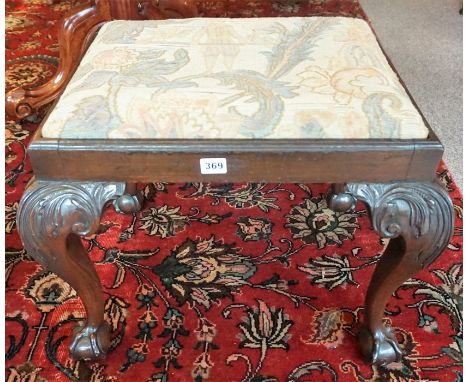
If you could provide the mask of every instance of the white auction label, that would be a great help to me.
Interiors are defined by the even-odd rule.
[[[201,158],[200,161],[200,166],[201,174],[226,174],[227,172],[227,163],[226,158]]]

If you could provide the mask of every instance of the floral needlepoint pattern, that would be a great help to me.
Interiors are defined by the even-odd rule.
[[[324,197],[307,199],[299,205],[293,207],[289,214],[286,215],[287,221],[286,227],[290,229],[295,239],[301,239],[304,243],[311,244],[316,244],[320,249],[329,244],[343,245],[343,240],[353,238],[355,229],[360,227],[357,221],[357,214],[353,213],[341,213],[335,212],[328,208],[327,200]]]
[[[463,245],[463,198],[446,167],[442,163],[436,173],[455,204],[455,231],[445,252],[427,269],[419,271],[390,297],[386,306],[385,325],[391,324],[405,355],[404,360],[384,366],[370,366],[360,358],[356,336],[362,324],[366,289],[387,242],[379,239],[363,210],[343,214],[331,212],[324,197],[329,191],[329,184],[225,183],[153,183],[136,185],[144,200],[142,210],[129,215],[117,214],[111,204],[105,208],[98,232],[83,239],[86,254],[95,265],[104,296],[104,317],[110,331],[110,345],[107,357],[96,362],[83,362],[70,358],[69,348],[74,330],[85,322],[86,314],[81,300],[67,282],[42,268],[24,251],[15,222],[20,199],[33,174],[26,150],[50,105],[45,105],[37,117],[15,122],[6,120],[5,128],[5,381],[10,382],[298,382],[307,381],[370,382],[463,381],[463,357]],[[164,53],[167,39],[182,40],[194,32],[186,20],[170,20],[177,25],[177,34],[166,29],[167,21],[158,21],[157,33],[146,33],[143,27],[131,35],[121,21],[114,24],[113,41],[124,39],[130,44],[120,44],[118,53],[108,52],[92,63],[106,68],[92,79],[82,75],[88,70],[75,72],[83,81],[78,93],[94,95],[73,118],[91,112],[109,116],[104,94],[121,93],[126,88],[122,80],[145,77],[149,82],[166,87],[138,109],[138,102],[124,102],[119,112],[128,107],[131,126],[115,129],[123,121],[113,120],[115,134],[145,126],[151,130],[156,125],[145,119],[149,110],[166,132],[178,135],[185,126],[198,133],[211,126],[214,133],[257,127],[266,133],[281,115],[281,102],[291,102],[294,90],[313,92],[339,106],[363,101],[370,115],[398,116],[391,98],[379,99],[366,92],[363,81],[380,79],[378,72],[365,69],[374,58],[368,55],[368,41],[360,30],[335,29],[337,43],[363,48],[329,56],[342,64],[344,57],[359,58],[359,71],[337,74],[342,78],[357,75],[354,82],[332,80],[333,68],[322,70],[304,62],[300,55],[312,52],[321,42],[313,39],[314,30],[325,24],[291,25],[290,33],[283,33],[278,17],[324,15],[366,18],[357,0],[196,0],[201,17],[253,17],[251,30],[232,30],[224,25],[201,34],[199,44],[210,56],[199,60],[202,71],[187,74],[183,82],[166,82],[164,71],[184,71],[193,54],[182,43],[177,54]],[[59,63],[57,30],[64,13],[90,0],[6,0],[6,91],[20,84],[35,86],[54,74]],[[242,73],[240,81],[222,74],[224,65],[242,65],[239,47],[224,49],[206,43],[212,34],[225,41],[246,41],[255,36],[258,17],[272,17],[271,30],[265,36],[261,62],[270,63],[268,73],[280,76],[277,81]],[[292,125],[300,133],[322,135],[333,123],[347,134],[362,134],[369,122],[352,113],[335,118],[336,112],[306,108],[297,112]],[[192,75],[217,87],[224,82],[227,92],[200,98],[199,103],[184,110],[194,84]],[[124,50],[136,40],[159,40],[163,47],[143,56]],[[299,90],[285,87],[280,77],[295,65]],[[111,86],[99,98],[95,88],[99,77]],[[213,112],[222,109],[234,119],[219,114],[220,124],[212,125]],[[181,87],[178,96],[173,98],[175,85]],[[291,35],[304,37],[307,41],[292,40]],[[164,110],[158,100],[167,104],[171,110]],[[229,102],[236,102],[236,107],[229,112]],[[67,131],[72,134],[80,130],[77,126]],[[282,41],[276,52],[270,48]],[[249,56],[248,63],[259,64]]]
[[[161,264],[152,268],[159,277],[166,288],[176,299],[180,305],[188,301],[202,305],[207,309],[220,298],[229,297],[242,285],[242,281],[249,279],[256,272],[256,266],[245,256],[238,254],[239,250],[230,244],[225,244],[213,236],[206,240],[199,238],[195,240],[188,239],[168,255]]]
[[[42,128],[43,136],[49,138],[89,139],[93,138],[130,139],[328,139],[378,138],[423,139],[428,137],[427,128],[385,57],[369,25],[361,19],[346,17],[311,17],[240,18],[202,18],[184,21],[183,33],[179,21],[168,20],[164,21],[164,33],[159,33],[161,21],[128,21],[114,20],[104,24],[79,64],[77,75],[73,76]],[[360,51],[360,59],[356,60],[354,51]]]

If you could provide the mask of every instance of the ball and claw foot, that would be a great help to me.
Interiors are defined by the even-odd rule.
[[[388,327],[378,331],[373,335],[368,328],[364,327],[360,331],[358,336],[361,352],[366,362],[377,365],[382,366],[402,359],[403,354],[393,334],[392,330]],[[356,198],[351,194],[347,192],[339,192],[339,193],[331,195],[329,199],[329,205],[332,210],[338,212],[346,212],[355,209],[356,203]]]
[[[70,353],[74,359],[83,360],[88,360],[102,358],[105,356],[109,348],[110,340],[109,328],[106,322],[97,327],[93,326],[86,326],[82,324],[74,328],[74,338],[70,346]]]
[[[403,353],[390,327],[384,326],[382,321],[386,304],[394,291],[415,274],[426,267],[442,254],[449,242],[453,231],[454,219],[454,210],[452,201],[445,188],[435,181],[427,182],[363,183],[334,184],[329,202],[330,209],[341,212],[354,208],[357,199],[365,204],[373,228],[381,237],[390,239],[376,266],[366,294],[364,314],[364,329],[358,334],[361,350],[366,360],[375,365],[386,365],[402,359]]]
[[[361,351],[366,362],[379,366],[387,365],[393,362],[397,362],[401,360],[403,356],[403,353],[399,346],[399,345],[394,336],[391,328],[386,328],[373,334],[365,327],[360,330],[358,337],[359,337],[359,343]]]

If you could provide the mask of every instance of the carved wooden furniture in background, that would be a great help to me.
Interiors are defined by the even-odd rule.
[[[47,83],[34,89],[16,88],[6,94],[6,112],[12,118],[25,118],[37,112],[40,107],[53,101],[61,92],[75,70],[98,28],[105,22],[122,19],[129,20],[162,19],[173,17],[197,17],[197,7],[189,0],[94,0],[94,2],[83,5],[70,11],[65,17],[59,28],[58,34],[60,61],[57,71]]]
[[[402,353],[390,329],[381,324],[386,301],[398,286],[440,255],[448,243],[453,227],[453,209],[446,190],[435,182],[435,171],[443,152],[443,147],[430,128],[428,138],[402,139],[152,139],[84,139],[42,136],[42,126],[28,148],[36,179],[23,196],[18,213],[18,227],[27,252],[47,268],[69,282],[82,299],[87,313],[87,322],[77,330],[70,350],[75,358],[90,359],[104,355],[108,347],[109,335],[104,319],[101,286],[93,265],[87,257],[79,238],[97,230],[102,207],[111,200],[120,212],[138,211],[141,201],[135,195],[134,183],[158,181],[178,182],[195,181],[238,182],[333,182],[330,204],[335,211],[354,209],[357,199],[367,203],[375,230],[383,237],[391,239],[376,269],[367,293],[364,327],[360,335],[361,348],[366,359],[377,364],[385,364],[400,359]],[[15,89],[7,95],[7,111],[11,117],[26,117],[61,93],[98,27],[108,20],[121,19],[163,18],[167,15],[193,16],[197,11],[189,1],[160,1],[159,5],[151,1],[96,1],[95,5],[82,7],[64,21],[60,48],[62,63],[56,76],[47,84],[35,90]],[[199,159],[206,158],[226,158],[229,170],[226,174],[207,175],[200,173]]]

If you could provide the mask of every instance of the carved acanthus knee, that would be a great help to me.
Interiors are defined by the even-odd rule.
[[[392,184],[347,184],[345,191],[368,205],[370,211],[373,227],[384,238],[391,238],[402,237],[407,247],[406,251],[416,250],[416,260],[421,269],[427,266],[437,258],[446,247],[453,232],[454,218],[453,204],[446,190],[436,182],[407,183],[403,182]]]
[[[399,286],[418,271],[433,262],[445,249],[452,234],[454,222],[454,214],[452,202],[446,190],[435,182],[420,183],[412,182],[404,182],[392,184],[349,184],[334,188],[341,192],[330,197],[330,208],[340,211],[354,207],[356,200],[361,200],[366,204],[371,215],[373,227],[382,237],[391,239],[377,266],[368,289],[366,300],[364,328],[360,335],[361,349],[366,359],[376,364],[387,364],[401,358],[402,354],[390,328],[383,326],[382,319],[387,300]]]
[[[125,183],[89,183],[33,182],[23,195],[18,211],[17,222],[20,235],[27,252],[47,269],[53,272],[70,284],[81,298],[87,314],[87,321],[75,335],[70,351],[74,357],[81,359],[97,358],[105,354],[109,345],[108,329],[104,321],[104,304],[101,284],[93,265],[81,243],[80,237],[89,235],[98,229],[102,210],[106,203],[117,198],[124,193]]]

